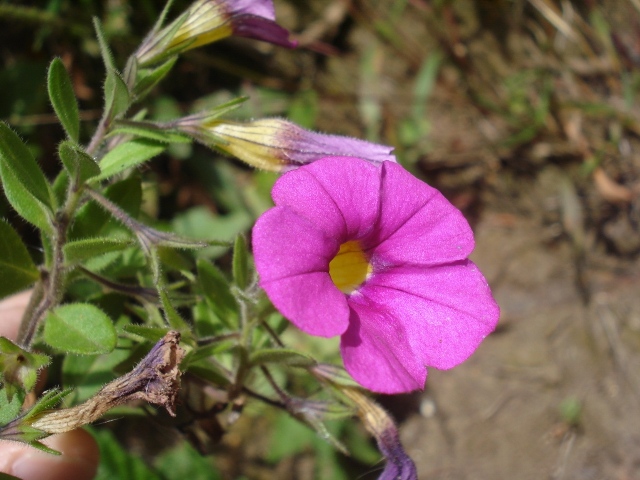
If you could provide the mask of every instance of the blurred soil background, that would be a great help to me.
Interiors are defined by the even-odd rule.
[[[301,46],[293,52],[252,41],[233,39],[188,53],[152,98],[156,117],[186,113],[202,95],[224,101],[227,90],[250,95],[246,117],[284,115],[306,126],[331,133],[352,135],[395,146],[398,158],[408,169],[438,188],[467,215],[477,234],[477,247],[473,257],[487,277],[502,308],[501,324],[468,362],[448,372],[430,371],[425,393],[380,399],[401,423],[401,436],[423,479],[487,479],[622,480],[640,479],[640,90],[640,0],[276,0],[278,22],[294,32]],[[45,71],[52,56],[61,56],[71,71],[85,121],[95,123],[100,113],[102,69],[91,27],[91,15],[101,17],[117,58],[123,60],[145,33],[161,8],[161,2],[113,0],[0,1],[0,114],[27,138],[50,176],[56,174],[55,148],[63,136],[46,101]],[[212,195],[195,157],[211,161],[212,153],[195,147],[187,152],[176,149],[145,171],[158,180],[157,215],[168,219],[196,205],[225,216],[224,202]],[[286,457],[274,466],[262,461],[265,440],[255,433],[255,424],[241,422],[224,439],[219,464],[225,478],[313,479],[317,458],[309,451]],[[223,171],[239,185],[246,185],[251,172],[238,164],[224,161]],[[15,220],[4,204],[0,213]],[[189,3],[176,1],[175,12]],[[375,478],[375,470],[357,478]],[[26,238],[30,228],[18,225]]]

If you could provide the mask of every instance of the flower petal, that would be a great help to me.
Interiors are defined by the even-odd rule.
[[[288,207],[276,207],[267,212],[259,218],[253,230],[252,239],[256,267],[260,275],[260,284],[276,308],[288,319],[302,330],[312,335],[328,337],[342,334],[347,328],[349,313],[346,297],[332,282],[328,272],[329,262],[338,251],[339,245],[335,240],[328,238],[310,222]]]
[[[398,265],[407,264],[435,265],[464,259],[470,254],[474,247],[473,235],[468,223],[459,210],[452,205],[441,193],[413,176],[399,165],[386,161],[383,165],[379,219],[374,232],[363,243],[364,249],[372,252],[373,259],[384,264]]]
[[[327,157],[301,168],[284,174],[276,183],[271,194],[276,205],[286,205],[308,219],[328,236],[341,243],[347,240],[357,240],[369,234],[375,223],[378,214],[380,182],[380,168],[362,160],[349,157]]]
[[[227,0],[227,9],[236,14],[249,14],[259,16],[271,20],[275,20],[275,12],[273,2],[272,0]]]
[[[268,20],[256,15],[244,15],[236,15],[232,20],[233,33],[238,36],[256,39],[284,47],[289,48],[295,48],[298,42],[289,40],[289,31],[279,25],[274,21]]]
[[[408,346],[405,328],[392,311],[380,307],[361,297],[355,302],[353,295],[348,302],[352,310],[347,331],[343,335],[341,341],[341,352],[346,370],[359,384],[372,391],[390,394],[407,392],[424,388],[427,372],[423,362]]]
[[[410,267],[399,267],[373,275],[360,291],[361,295],[367,298],[371,304],[382,311],[393,312],[393,316],[402,326],[405,335],[403,347],[422,363],[441,369],[449,369],[464,361],[473,353],[480,343],[496,326],[499,316],[499,308],[492,296],[485,279],[472,261],[464,260],[459,262],[432,268]]]

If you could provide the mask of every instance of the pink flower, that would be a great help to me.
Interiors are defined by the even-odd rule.
[[[383,393],[399,393],[423,388],[426,378],[426,365],[447,370],[467,359],[486,335],[494,329],[499,316],[499,309],[482,274],[467,257],[474,248],[473,233],[461,213],[436,190],[414,177],[396,163],[388,162],[376,165],[351,157],[327,157],[284,174],[275,184],[272,194],[276,206],[259,217],[253,231],[253,249],[261,286],[277,309],[300,329],[312,335],[327,337],[341,335],[341,351],[345,367],[357,382],[371,390]]]
[[[290,33],[275,22],[275,13],[272,0],[196,0],[188,10],[169,25],[158,32],[152,32],[145,40],[136,53],[139,66],[148,66],[165,60],[170,56],[234,35],[256,39],[291,48],[297,44],[288,39]]]

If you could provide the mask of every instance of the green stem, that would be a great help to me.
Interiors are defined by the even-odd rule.
[[[98,148],[104,139],[109,128],[109,116],[107,111],[100,120],[95,132],[88,145],[86,151],[88,154],[93,156],[97,152]]]
[[[65,267],[64,248],[67,238],[67,233],[70,221],[77,207],[81,197],[81,190],[70,186],[66,201],[62,210],[58,211],[53,222],[52,257],[50,270],[42,273],[42,277],[22,318],[17,340],[19,344],[25,348],[29,348],[40,324],[47,312],[59,304],[64,294],[64,288],[67,273]]]
[[[54,229],[52,246],[53,252],[51,269],[43,275],[42,281],[43,295],[38,304],[32,311],[26,310],[25,315],[32,313],[29,317],[24,316],[22,321],[17,340],[19,344],[25,348],[29,348],[40,323],[48,311],[59,303],[63,295],[64,273],[63,269],[64,261],[63,247],[66,240],[66,233],[68,222],[63,215],[59,214],[54,222]]]

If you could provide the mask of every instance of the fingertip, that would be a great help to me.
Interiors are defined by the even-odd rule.
[[[17,335],[21,317],[28,304],[32,293],[31,289],[13,295],[0,301],[0,312],[2,316],[0,322],[0,335],[11,339],[15,339]]]
[[[99,459],[99,449],[93,437],[81,428],[73,431],[49,437],[43,441],[49,447],[60,452],[58,457],[27,446],[20,454],[14,456],[14,460],[8,473],[16,476],[24,480],[92,480],[96,475]]]

